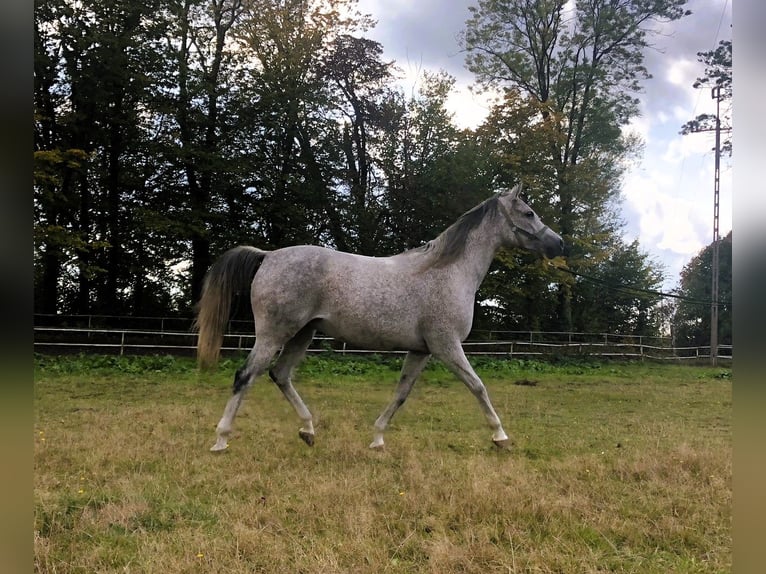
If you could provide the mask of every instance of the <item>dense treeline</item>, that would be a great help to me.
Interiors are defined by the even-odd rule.
[[[619,130],[636,112],[637,80],[648,74],[641,64],[648,20],[681,18],[683,2],[584,2],[575,28],[561,22],[565,1],[529,0],[515,4],[479,1],[462,39],[478,81],[502,94],[485,123],[474,130],[459,130],[444,107],[455,80],[443,73],[424,74],[419,94],[407,97],[397,85],[397,66],[383,57],[383,46],[364,36],[373,23],[349,0],[36,0],[34,90],[35,310],[42,313],[189,314],[197,298],[204,273],[219,252],[241,243],[270,248],[311,242],[368,255],[392,254],[432,239],[463,212],[499,189],[523,180],[530,202],[571,247],[568,263],[595,281],[579,278],[520,252],[501,253],[480,292],[476,321],[481,328],[605,331],[656,335],[660,320],[655,296],[640,291],[659,287],[663,272],[636,244],[623,241],[617,212],[620,176],[640,145]],[[634,291],[610,289],[614,285],[631,285]]]

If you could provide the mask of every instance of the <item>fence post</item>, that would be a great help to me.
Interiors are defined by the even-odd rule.
[[[123,356],[124,352],[124,345],[125,335],[125,331],[122,331],[121,334],[120,352],[120,356]]]

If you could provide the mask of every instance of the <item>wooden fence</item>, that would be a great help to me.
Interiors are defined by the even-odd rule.
[[[124,325],[105,327],[108,318],[97,316],[35,316],[34,347],[36,352],[51,354],[64,354],[84,352],[114,354],[167,354],[192,356],[196,351],[196,334],[191,331],[189,318],[110,318],[121,320]],[[599,333],[506,331],[474,331],[463,346],[467,355],[478,355],[511,358],[547,358],[561,356],[597,357],[614,359],[699,362],[710,360],[710,346],[672,347],[669,338]],[[231,355],[248,351],[254,345],[251,322],[231,323],[224,338],[222,354]],[[368,354],[401,354],[398,352],[380,352],[353,346],[342,341],[317,335],[309,348],[309,353]],[[728,364],[732,360],[733,350],[732,345],[719,345],[719,364]],[[130,321],[148,326],[148,328],[132,328]]]

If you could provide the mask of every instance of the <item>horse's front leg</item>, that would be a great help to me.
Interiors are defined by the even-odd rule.
[[[415,382],[425,366],[431,354],[425,353],[409,352],[405,358],[401,372],[394,399],[386,408],[377,419],[374,424],[375,431],[373,441],[369,446],[373,449],[379,449],[384,447],[384,443],[383,434],[393,415],[406,400]]]
[[[445,349],[433,350],[434,354],[468,387],[477,399],[489,425],[493,431],[492,440],[498,448],[507,448],[510,444],[510,440],[505,432],[492,404],[485,386],[468,361],[459,342]]]

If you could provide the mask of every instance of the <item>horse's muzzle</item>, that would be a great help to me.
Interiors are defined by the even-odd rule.
[[[564,254],[566,247],[565,243],[559,235],[549,229],[547,234],[543,239],[545,256],[549,258],[553,258]]]

